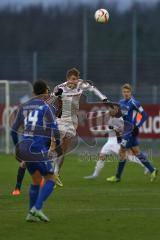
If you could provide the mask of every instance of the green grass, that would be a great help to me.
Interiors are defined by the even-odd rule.
[[[43,223],[25,223],[25,219],[28,207],[28,196],[27,191],[31,180],[27,172],[22,190],[22,195],[18,197],[12,197],[10,193],[13,189],[15,181],[16,172],[18,165],[13,156],[0,155],[0,236],[0,240],[4,240],[8,239],[15,240],[20,239],[27,240],[31,239],[36,240],[42,239],[49,240],[114,240],[155,240],[159,239],[160,233],[160,178],[154,183],[150,183],[149,176],[144,176],[142,167],[129,163],[126,167],[122,182],[113,185],[106,182],[106,176],[113,175],[116,166],[115,163],[106,163],[105,167],[101,175],[98,179],[91,181],[84,180],[83,176],[90,174],[93,170],[94,162],[81,161],[83,159],[75,155],[69,155],[65,160],[62,176],[64,183],[64,189],[57,188],[46,204],[44,208],[45,213],[50,217],[51,222],[47,224]],[[155,163],[158,168],[160,164],[157,159]]]

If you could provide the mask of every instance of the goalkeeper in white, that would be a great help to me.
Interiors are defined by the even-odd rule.
[[[61,137],[62,141],[63,156],[59,157],[56,162],[55,165],[55,175],[57,175],[57,184],[60,179],[59,176],[59,172],[64,160],[64,155],[71,146],[74,138],[76,137],[76,132],[78,125],[78,119],[77,115],[79,110],[79,106],[80,98],[83,92],[86,91],[90,91],[100,98],[101,101],[106,102],[108,101],[106,96],[101,93],[98,89],[88,82],[84,80],[80,79],[80,73],[77,69],[73,68],[69,70],[68,69],[66,76],[66,82],[63,83],[55,87],[54,91],[52,94],[53,99],[53,103],[57,97],[61,99],[62,110],[60,118],[57,119],[58,124]],[[58,186],[63,186],[62,182],[60,180],[59,182]]]
[[[99,158],[96,164],[95,169],[92,175],[84,177],[86,179],[93,179],[98,177],[104,166],[105,161],[106,157],[111,156],[109,155],[114,155],[118,156],[120,148],[121,137],[124,129],[124,121],[122,117],[116,117],[118,110],[117,106],[114,106],[109,108],[109,113],[110,117],[107,126],[108,124],[107,134],[108,132],[108,140],[104,146],[102,148],[99,154]],[[127,157],[128,161],[139,164],[139,165],[143,166],[139,159],[129,153],[128,153]]]

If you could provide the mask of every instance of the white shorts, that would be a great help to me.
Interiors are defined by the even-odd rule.
[[[101,154],[108,155],[118,155],[119,153],[120,148],[120,144],[119,144],[115,141],[108,141],[102,148],[100,152]]]
[[[66,138],[71,138],[76,136],[76,134],[77,126],[73,124],[74,123],[70,120],[65,119],[61,118],[59,118],[58,120],[57,118],[58,128],[59,129],[61,138],[68,137]]]

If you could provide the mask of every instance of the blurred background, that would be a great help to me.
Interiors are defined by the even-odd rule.
[[[114,101],[118,101],[120,97],[120,85],[127,82],[132,84],[137,98],[144,104],[158,104],[160,100],[160,22],[159,18],[160,14],[160,1],[152,0],[141,0],[137,1],[129,0],[105,0],[101,1],[91,0],[31,0],[0,0],[0,80],[17,81],[10,84],[10,98],[13,104],[17,103],[17,99],[25,95],[27,86],[27,95],[31,95],[31,83],[37,79],[44,79],[51,82],[55,85],[65,80],[66,69],[74,67],[80,69],[82,78],[92,80],[97,87],[105,93],[108,97]],[[99,24],[94,21],[94,13],[99,8],[107,8],[110,14],[110,20],[108,24]],[[7,90],[0,85],[0,103],[4,102],[3,96],[7,96]],[[96,101],[95,97],[91,95],[87,98],[91,101]],[[2,94],[6,90],[6,95]],[[9,108],[10,102],[7,103]],[[160,121],[158,125],[160,129]]]
[[[34,0],[30,1],[26,0],[0,0],[0,7],[0,79],[15,80],[23,80],[32,81],[40,78],[50,80],[56,84],[65,78],[66,70],[74,66],[80,69],[83,78],[92,80],[98,87],[102,89],[113,98],[118,98],[119,85],[125,82],[130,82],[135,88],[140,88],[141,93],[143,88],[143,95],[138,96],[145,102],[150,102],[157,103],[160,96],[159,82],[160,80],[160,32],[159,23],[160,5],[159,1],[149,0],[140,0],[135,2],[132,0],[108,0],[104,1],[84,0],[54,0],[50,1],[38,0]],[[99,8],[107,8],[110,14],[110,20],[108,24],[97,24],[94,19],[94,11]],[[112,93],[109,92],[112,88]]]

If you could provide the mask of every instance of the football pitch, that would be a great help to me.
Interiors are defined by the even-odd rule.
[[[106,177],[113,175],[115,171],[116,163],[107,162],[100,177],[95,180],[86,180],[82,177],[91,173],[96,162],[84,160],[79,155],[68,155],[65,160],[65,163],[63,168],[62,177],[64,184],[64,188],[56,188],[54,193],[48,201],[44,208],[44,211],[52,221],[49,223],[26,223],[25,220],[28,208],[28,190],[30,178],[27,172],[22,189],[22,194],[18,197],[11,197],[11,191],[13,190],[18,164],[12,155],[0,155],[0,223],[0,240],[15,240],[19,239],[28,240],[50,239],[59,240],[117,240],[156,240],[160,238],[160,176],[154,183],[150,183],[149,176],[144,176],[143,169],[135,164],[128,164],[125,170],[122,183],[110,184],[106,182]],[[154,162],[157,168],[160,168],[160,160],[154,158]]]

